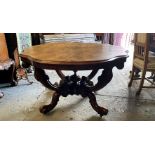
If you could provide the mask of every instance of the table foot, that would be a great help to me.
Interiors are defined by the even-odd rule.
[[[54,92],[51,103],[49,105],[45,105],[41,107],[40,108],[40,112],[44,114],[46,114],[52,110],[57,104],[59,100],[60,94],[56,92]]]
[[[109,110],[102,107],[100,107],[97,103],[95,95],[91,92],[89,92],[88,97],[89,97],[89,101],[92,107],[100,116],[101,118],[103,115],[107,115],[108,111]]]

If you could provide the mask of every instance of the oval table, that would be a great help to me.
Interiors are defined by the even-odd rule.
[[[90,103],[92,107],[101,117],[107,114],[109,110],[98,105],[96,99],[94,92],[106,86],[111,80],[113,76],[112,70],[114,66],[119,69],[123,69],[125,60],[128,56],[127,52],[124,48],[117,46],[107,44],[89,43],[65,42],[59,43],[49,43],[30,47],[24,50],[24,51],[20,56],[21,60],[31,64],[34,68],[34,75],[36,79],[40,82],[46,87],[54,91],[51,103],[49,105],[45,105],[40,108],[41,113],[45,114],[52,110],[57,104],[60,96],[66,97],[68,95],[80,95],[83,97],[88,97]],[[59,75],[61,79],[59,84],[52,84],[49,79],[48,75],[45,73],[45,69],[56,70],[57,74]],[[76,74],[80,70],[91,70],[91,73],[87,76],[83,76],[81,77]],[[102,74],[99,76],[96,84],[93,84],[92,78],[96,75],[99,69],[103,69]],[[70,76],[65,76],[61,71],[64,70],[70,70],[74,72],[74,74]]]

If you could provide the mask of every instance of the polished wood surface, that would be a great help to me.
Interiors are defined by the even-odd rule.
[[[27,58],[33,61],[43,64],[65,64],[70,65],[77,64],[75,65],[82,64],[95,64],[104,62],[114,58],[122,57],[124,56],[125,57],[128,55],[127,54],[123,48],[118,46],[115,46],[107,44],[87,43],[76,43],[67,42],[63,43],[51,43],[40,45],[35,46],[25,49],[23,53],[21,55],[22,58]]]

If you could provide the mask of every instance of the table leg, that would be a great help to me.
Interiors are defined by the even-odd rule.
[[[56,72],[61,79],[64,79],[65,77],[65,76],[62,72],[61,70],[56,70]]]
[[[92,70],[92,72],[86,77],[91,80],[97,73],[99,69],[94,69],[96,70]]]
[[[41,107],[40,108],[40,112],[44,114],[45,114],[52,110],[53,108],[54,110],[54,108],[57,104],[59,100],[60,94],[58,92],[54,92],[51,103],[49,105],[45,105]]]
[[[108,111],[109,110],[102,107],[100,107],[97,103],[96,98],[94,94],[95,93],[89,92],[88,95],[89,101],[93,109],[102,117],[103,115],[107,115]]]
[[[36,80],[43,84],[46,88],[56,91],[58,90],[57,85],[58,84],[52,84],[49,79],[49,77],[45,72],[44,70],[36,67],[34,67],[34,75]]]

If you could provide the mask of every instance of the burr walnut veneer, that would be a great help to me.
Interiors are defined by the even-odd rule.
[[[52,110],[57,104],[60,96],[74,95],[74,94],[89,98],[89,101],[93,109],[101,116],[108,114],[108,110],[102,107],[97,104],[96,99],[94,92],[106,86],[111,80],[113,76],[112,70],[114,66],[119,69],[123,69],[125,60],[128,56],[126,52],[122,47],[106,44],[88,43],[64,42],[62,43],[49,43],[41,45],[33,46],[29,48],[25,49],[25,50],[21,55],[22,60],[31,64],[34,66],[34,72],[35,78],[39,81],[46,87],[50,89],[54,90],[53,97],[51,103],[40,108],[40,112],[45,114]],[[48,76],[44,70],[47,69],[56,70],[61,79],[59,84],[56,83],[54,84],[51,83]],[[80,70],[91,70],[91,73],[87,76],[83,76],[81,77],[76,74]],[[102,73],[103,74],[99,75],[96,85],[92,82],[92,78],[96,75],[99,69],[103,69]],[[70,70],[74,72],[74,74],[70,76],[65,76],[61,71],[64,70]]]

